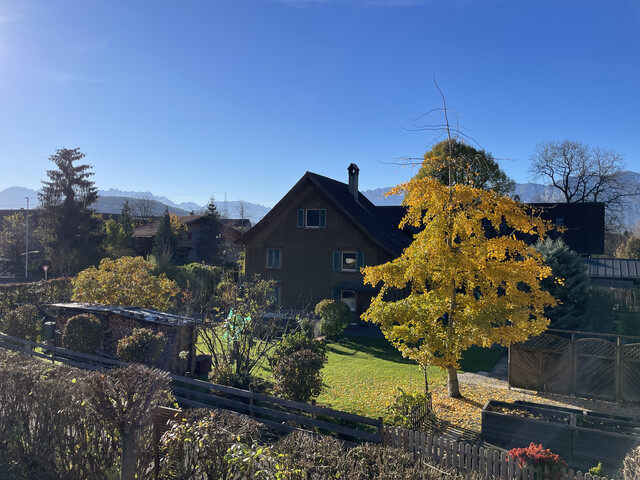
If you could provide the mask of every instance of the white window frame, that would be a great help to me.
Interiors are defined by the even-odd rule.
[[[356,312],[356,292],[353,290],[340,290],[340,300],[347,304],[352,312]],[[344,294],[346,293],[348,293],[354,295],[346,300],[345,301]]]
[[[354,272],[358,271],[357,262],[357,251],[340,251],[340,271],[347,272]],[[345,268],[345,264],[351,263],[346,261],[348,259],[353,261],[353,268]],[[346,256],[353,257],[345,259],[345,255]]]

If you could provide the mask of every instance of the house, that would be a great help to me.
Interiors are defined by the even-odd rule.
[[[365,285],[359,267],[384,263],[398,257],[413,239],[410,230],[400,230],[398,226],[405,212],[404,207],[376,206],[358,191],[359,168],[354,164],[348,166],[348,183],[343,183],[308,171],[295,185],[269,212],[265,217],[239,239],[245,249],[245,271],[249,277],[258,274],[263,278],[276,280],[277,284],[275,294],[283,308],[299,309],[312,308],[322,299],[332,298],[344,301],[358,318],[368,307],[375,289]]]
[[[185,226],[186,230],[178,239],[178,250],[187,263],[202,261],[206,256],[202,250],[204,244],[203,240],[207,230],[206,219],[204,215],[191,214],[187,216],[178,216],[179,221]],[[231,263],[238,262],[240,250],[235,242],[241,235],[251,227],[250,219],[229,219],[221,218],[222,229],[221,234],[223,247],[225,254],[225,261]],[[137,253],[145,256],[151,254],[153,247],[153,240],[158,229],[161,219],[155,219],[150,222],[135,229],[134,234],[136,241],[136,249]]]
[[[276,280],[276,296],[282,307],[293,309],[313,308],[321,299],[331,298],[344,300],[357,318],[366,310],[375,291],[373,287],[364,285],[360,267],[384,263],[398,257],[412,241],[415,230],[408,228],[401,230],[397,228],[406,210],[401,206],[376,206],[358,191],[359,168],[354,164],[348,166],[348,183],[343,183],[308,171],[264,218],[238,240],[245,248],[245,272],[249,278],[257,273],[263,278]],[[582,255],[602,254],[604,247],[604,205],[595,203],[540,203],[531,205],[539,210],[542,217],[559,227],[552,235],[561,236],[570,247]],[[535,242],[533,237],[527,241]]]

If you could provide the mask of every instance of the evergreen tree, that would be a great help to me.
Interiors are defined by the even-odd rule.
[[[177,247],[178,239],[172,228],[170,212],[166,208],[164,215],[160,222],[158,229],[154,238],[152,253],[156,258],[160,264],[173,264],[177,258]]]
[[[561,239],[555,240],[548,239],[537,243],[536,248],[545,260],[546,265],[552,269],[552,276],[542,279],[541,286],[555,297],[557,301],[557,306],[545,308],[545,316],[550,319],[550,328],[570,330],[582,330],[581,325],[587,304],[588,296],[588,288],[590,280],[586,272],[585,265],[579,255],[568,247]]]
[[[44,247],[46,256],[54,272],[61,275],[70,275],[98,261],[100,256],[100,220],[91,208],[98,198],[97,190],[90,178],[93,174],[89,164],[78,164],[86,155],[77,149],[61,148],[48,158],[56,165],[57,169],[47,171],[48,181],[42,181],[42,191],[38,194],[42,211],[38,233]]]
[[[206,263],[210,265],[218,265],[222,262],[224,253],[222,246],[222,224],[220,215],[214,202],[214,198],[211,197],[204,215],[205,226],[199,246],[199,257]]]
[[[107,254],[112,258],[118,258],[124,256],[131,256],[135,254],[135,249],[134,226],[130,208],[127,200],[122,208],[120,216],[117,222],[111,219],[105,221],[105,230],[106,234],[104,242],[104,248]]]

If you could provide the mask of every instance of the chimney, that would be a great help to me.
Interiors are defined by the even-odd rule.
[[[356,201],[358,201],[358,182],[359,168],[353,163],[351,163],[348,168],[348,175],[349,173],[348,180],[349,178],[348,185],[348,190],[353,196]]]

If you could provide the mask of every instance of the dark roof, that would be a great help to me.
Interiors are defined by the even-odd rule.
[[[406,247],[411,243],[412,237],[410,232],[400,230],[398,226],[406,210],[402,206],[386,207],[376,206],[359,191],[357,201],[349,191],[348,185],[330,178],[310,172],[306,173],[287,194],[267,213],[263,219],[241,237],[237,242],[242,243],[248,238],[254,235],[276,215],[294,194],[306,182],[312,182],[340,210],[362,231],[374,242],[394,256],[399,256]]]
[[[588,275],[595,278],[630,279],[640,279],[640,260],[632,259],[606,258],[585,258],[583,260],[586,266]]]
[[[152,237],[156,234],[162,219],[161,218],[157,218],[141,226],[134,229],[134,237]],[[230,219],[222,218],[221,222],[224,228],[242,228],[247,229],[251,227],[250,219]],[[203,215],[189,215],[185,216],[179,216],[178,218],[182,224],[189,225],[197,222],[206,217]]]
[[[196,325],[203,322],[192,318],[161,312],[156,310],[138,307],[115,306],[107,305],[98,305],[82,303],[59,303],[57,304],[50,304],[45,306],[45,311],[54,310],[52,311],[72,312],[102,314],[109,313],[153,323],[180,326]]]

